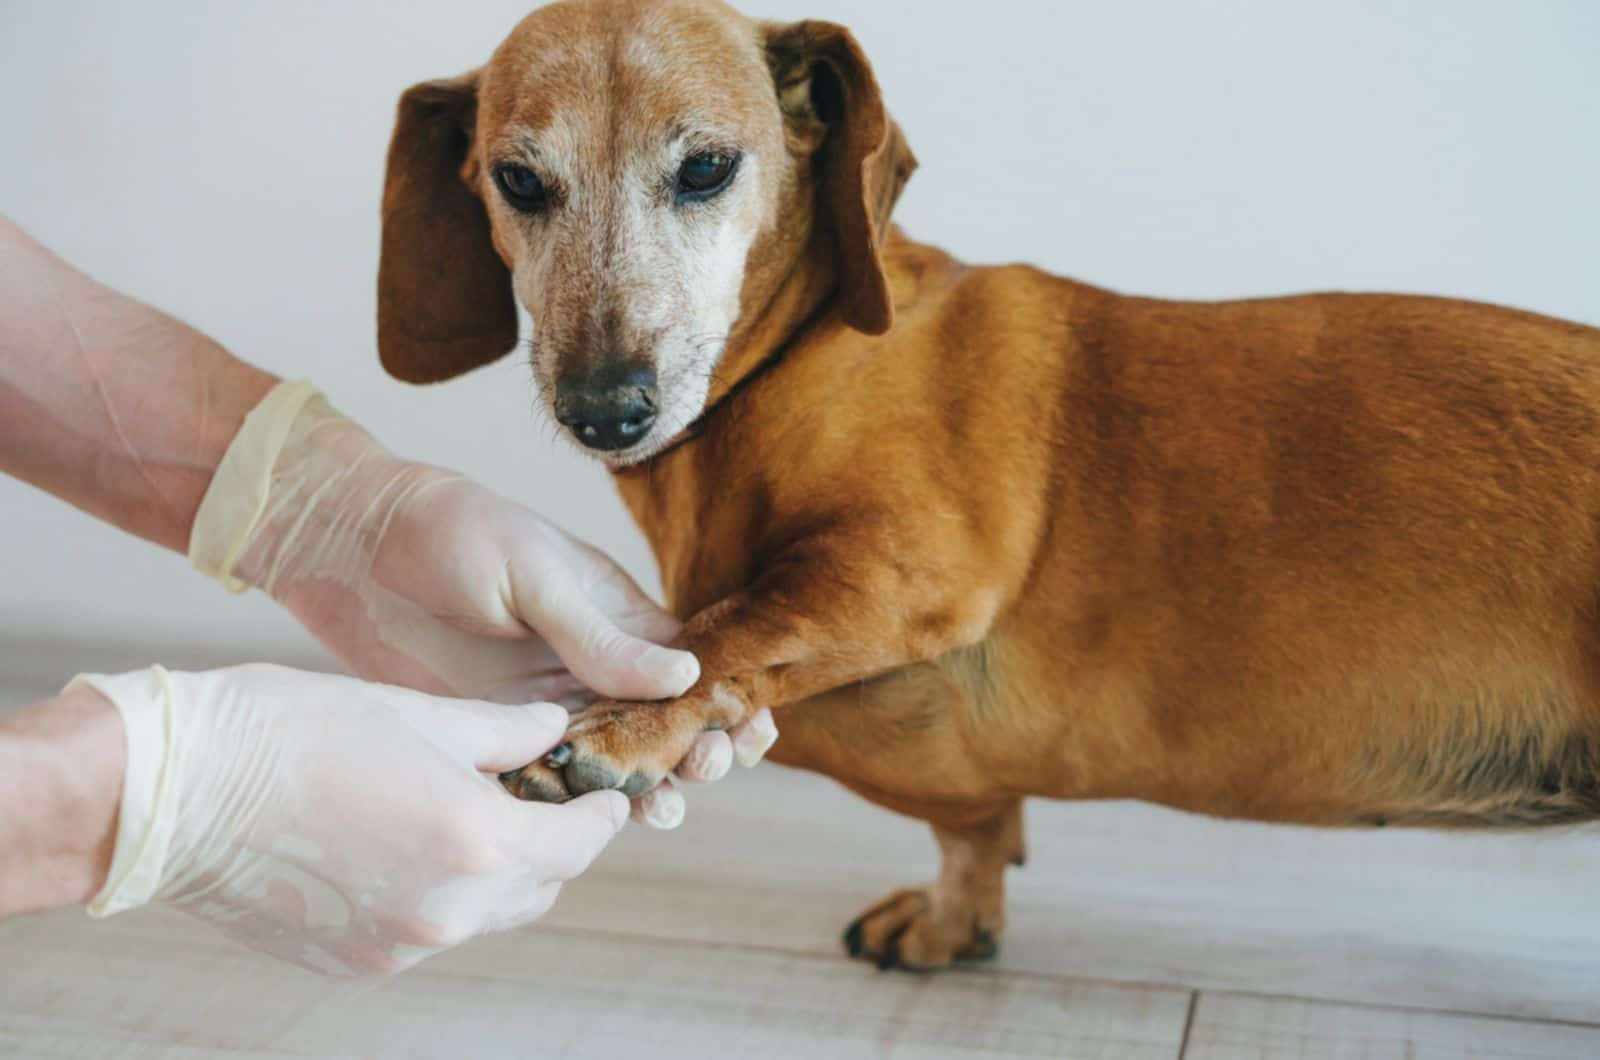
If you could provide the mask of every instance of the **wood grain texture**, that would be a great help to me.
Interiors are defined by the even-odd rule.
[[[1005,970],[1504,1015],[1600,1023],[1600,921],[1593,916],[1592,881],[1600,877],[1600,836],[1591,830],[1515,835],[1327,831],[1223,822],[1136,804],[1031,803],[1026,806],[1029,864],[1008,874],[1009,924],[997,967]],[[627,836],[599,872],[567,895],[554,918],[568,928],[605,928],[625,907],[630,930],[656,937],[770,945],[822,955],[835,953],[839,930],[864,907],[892,888],[932,878],[937,860],[924,826],[866,806],[821,778],[765,767],[692,795],[689,819],[677,834]]]
[[[818,777],[769,766],[690,793],[690,818],[675,834],[630,828],[539,926],[508,936],[480,940],[391,983],[329,983],[245,954],[181,915],[151,909],[95,923],[75,910],[0,924],[0,1056],[450,1056],[506,1049],[545,1056],[819,1056],[916,1056],[1176,1057],[1191,989],[1206,989],[1189,1040],[1189,1056],[1388,1057],[1408,1026],[1417,1056],[1450,1055],[1446,1028],[1484,1025],[1500,1056],[1600,1056],[1588,1029],[1351,1007],[1355,1003],[1600,1023],[1600,923],[1592,914],[1600,840],[1591,830],[1508,837],[1411,832],[1339,833],[1216,822],[1132,804],[1029,804],[1029,866],[1010,873],[1011,923],[998,961],[938,978],[880,974],[842,959],[837,935],[849,919],[888,889],[930,877],[936,861],[924,827],[872,808]],[[53,691],[72,668],[104,667],[123,656],[91,646],[14,652],[0,643],[0,704],[19,704]],[[1228,990],[1340,1002],[1296,1008]],[[1576,1052],[1549,1052],[1548,1041],[1581,1043]],[[197,653],[184,665],[222,664]]]
[[[1199,999],[1183,1060],[1544,1060],[1587,1060],[1600,1055],[1600,1028],[1411,1011],[1381,1009],[1222,994],[1203,994]]]
[[[1121,1060],[1169,1060],[1177,1055],[1190,997],[1181,990],[1080,982],[987,972],[936,977],[886,976],[842,960],[747,948],[706,946],[550,928],[494,937],[431,961],[407,976],[379,983],[327,982],[238,953],[199,925],[157,909],[94,925],[75,912],[53,914],[1,926],[0,1049],[10,1055],[69,1057],[116,1055],[164,1057],[183,1047],[204,1055],[435,1057],[509,1055],[582,1058],[653,1057],[1088,1057]]]

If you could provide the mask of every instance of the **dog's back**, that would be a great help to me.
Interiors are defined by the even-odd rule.
[[[1600,812],[1597,591],[1600,496],[1600,331],[1512,310],[1440,299],[1332,294],[1207,305],[1105,297],[1072,323],[1064,348],[1051,523],[1025,599],[1006,628],[1052,661],[1030,681],[1066,682],[1073,692],[1061,742],[1088,794],[1110,788],[1214,813],[1327,822],[1386,820],[1521,823],[1568,820]],[[1117,747],[1155,748],[1130,760]]]

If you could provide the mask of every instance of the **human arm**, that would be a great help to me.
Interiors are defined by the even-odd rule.
[[[111,860],[126,757],[123,724],[112,705],[92,689],[78,688],[22,708],[0,714],[0,917],[88,902],[103,883]]]
[[[213,340],[173,318],[96,283],[39,244],[8,219],[0,215],[0,470],[30,483],[117,527],[177,552],[186,551],[192,520],[219,461],[248,413],[278,380],[231,355]]]

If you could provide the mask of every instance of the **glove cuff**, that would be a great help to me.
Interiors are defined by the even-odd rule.
[[[218,466],[195,517],[189,543],[188,555],[194,568],[220,582],[231,592],[243,592],[250,585],[234,575],[234,570],[266,508],[272,481],[273,469],[299,415],[312,400],[321,398],[319,389],[306,382],[281,382],[249,413]]]
[[[167,670],[157,665],[151,669],[114,676],[87,673],[73,678],[63,691],[89,686],[109,699],[124,720],[128,752],[112,863],[105,883],[86,908],[91,916],[99,918],[148,903],[160,887],[177,816],[177,799],[174,787],[177,770],[172,684]]]

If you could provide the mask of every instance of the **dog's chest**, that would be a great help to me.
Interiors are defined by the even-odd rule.
[[[621,495],[650,544],[658,564],[669,608],[683,620],[748,584],[759,573],[770,520],[770,495],[755,475],[730,476],[715,482],[700,474],[693,463],[682,458],[690,454],[674,452],[643,471],[615,477]]]

